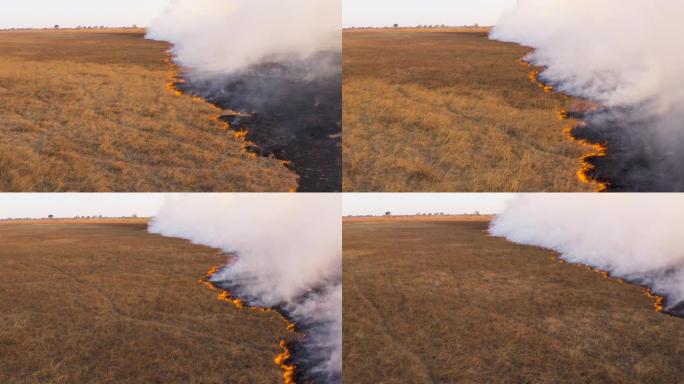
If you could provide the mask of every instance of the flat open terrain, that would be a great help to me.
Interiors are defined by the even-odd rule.
[[[579,159],[590,150],[564,136],[563,131],[569,123],[560,121],[557,114],[570,102],[562,96],[546,93],[527,78],[532,70],[517,61],[530,51],[526,47],[488,40],[486,29],[381,29],[377,30],[346,30],[343,34],[344,59],[343,64],[343,176],[345,191],[581,191],[597,189],[596,185],[585,184],[578,180]]]
[[[200,282],[210,266],[226,263],[226,257],[209,248],[193,245],[185,241],[147,234],[145,221],[72,221],[61,222],[0,222],[0,383],[282,383],[282,372],[273,360],[281,351],[278,342],[287,337],[288,332],[277,314],[236,308],[217,299],[217,294]]]
[[[287,191],[297,185],[297,176],[274,158],[259,158],[244,151],[245,139],[237,137],[215,118],[221,111],[199,99],[176,94],[166,87],[173,73],[170,65],[165,61],[168,43],[145,40],[143,30],[102,30],[0,31],[0,191]]]
[[[554,254],[544,249],[513,244],[501,238],[488,237],[486,221],[461,220],[439,221],[381,220],[344,223],[343,253],[344,291],[344,373],[346,382],[359,383],[669,383],[684,382],[684,320],[654,311],[655,300],[646,296],[640,287],[621,283],[581,266],[560,263]]]

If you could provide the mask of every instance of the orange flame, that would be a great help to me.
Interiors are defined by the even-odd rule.
[[[553,93],[554,89],[553,86],[548,85],[542,82],[539,78],[540,72],[536,70],[533,70],[529,75],[529,79],[541,89],[545,92],[548,93]]]
[[[270,308],[262,307],[249,306],[242,300],[233,296],[229,291],[223,290],[211,281],[212,276],[225,267],[216,266],[212,266],[206,274],[204,279],[198,281],[214,291],[219,291],[218,300],[234,305],[238,310],[246,309],[254,311],[272,313],[277,313],[285,325],[287,330],[292,333],[296,332],[296,328],[295,324],[291,322],[280,312]],[[280,340],[279,346],[284,350],[275,357],[274,361],[283,371],[283,379],[285,384],[296,384],[295,378],[297,365],[289,363],[292,357],[287,344],[287,340]]]
[[[279,366],[283,371],[283,378],[285,384],[295,384],[296,369],[296,365],[287,363],[292,357],[285,340],[280,340],[280,346],[284,351],[274,359],[275,364]]]
[[[644,290],[647,297],[648,297],[655,300],[654,308],[656,312],[662,312],[664,309],[664,297],[659,296],[654,294],[653,293],[650,289],[645,288]]]
[[[564,130],[564,132],[569,139],[582,145],[593,149],[592,151],[581,157],[579,161],[580,167],[577,173],[578,179],[584,183],[590,184],[593,183],[597,183],[597,191],[602,192],[607,191],[609,187],[609,183],[599,182],[588,175],[594,170],[595,166],[590,163],[588,159],[599,157],[605,157],[608,149],[605,145],[597,143],[593,143],[583,139],[577,139],[572,133],[574,128],[569,127]]]

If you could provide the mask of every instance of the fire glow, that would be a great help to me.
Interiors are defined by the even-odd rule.
[[[285,324],[288,331],[293,333],[297,331],[295,324],[289,321],[283,314],[276,310],[263,307],[248,306],[242,299],[232,296],[231,292],[222,289],[212,282],[210,279],[224,268],[231,266],[229,264],[222,267],[216,266],[212,266],[200,282],[213,291],[219,292],[216,298],[220,301],[231,304],[240,310],[245,309],[259,312],[270,313],[276,313]],[[287,340],[281,340],[279,344],[283,351],[274,358],[274,363],[279,366],[283,373],[283,379],[285,384],[296,384],[296,372],[297,366],[291,362],[292,355],[289,349]]]

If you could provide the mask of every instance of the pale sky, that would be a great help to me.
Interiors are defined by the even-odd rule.
[[[13,218],[44,218],[51,214],[59,218],[72,218],[76,216],[94,216],[101,215],[111,217],[118,217],[136,215],[140,217],[148,217],[156,215],[164,200],[164,194],[147,193],[143,194],[125,193],[95,193],[89,194],[67,193],[48,193],[42,194],[30,193],[0,194],[0,219]]]
[[[164,11],[170,0],[0,0],[0,28],[23,27],[51,27],[57,24],[63,27],[75,27],[80,25],[89,26],[130,26],[134,24],[141,26],[148,26],[153,19]]]
[[[460,193],[345,193],[343,197],[343,215],[382,215],[388,211],[396,215],[408,215],[420,213],[430,213],[469,214],[477,211],[483,214],[498,213],[504,209],[507,202],[515,196],[514,194]]]
[[[74,27],[80,25],[129,26],[135,24],[139,26],[148,26],[152,20],[162,12],[170,0],[0,0],[0,28],[21,27],[51,27],[56,24],[65,27]],[[476,23],[483,25],[493,25],[498,19],[502,11],[515,6],[516,0],[341,0],[344,26],[390,26],[395,23],[405,26],[414,26],[421,24],[469,25]]]
[[[503,10],[510,9],[515,6],[517,0],[342,0],[343,8],[343,27],[390,26],[396,23],[402,26],[432,25],[436,24],[457,25],[471,25],[475,23],[482,25],[495,25]]]
[[[56,217],[67,218],[78,216],[93,216],[100,215],[114,217],[137,215],[141,217],[155,216],[164,201],[165,197],[172,194],[146,193],[101,193],[89,194],[67,193],[7,193],[0,195],[0,219],[13,218],[43,218],[51,214]],[[397,214],[436,213],[442,212],[454,214],[471,213],[478,211],[483,214],[498,213],[515,194],[457,193],[349,193],[343,195],[343,215],[381,215],[388,211]]]

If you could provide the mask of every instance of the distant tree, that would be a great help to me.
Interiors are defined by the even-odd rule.
[[[138,28],[136,24],[133,24],[131,27],[131,28],[136,29]]]
[[[55,30],[56,29],[59,29],[61,27],[58,25],[54,25]]]
[[[473,27],[476,28],[480,27],[479,26],[479,24],[478,23],[474,23]]]
[[[398,28],[399,26],[400,25],[395,23],[393,26],[394,28]]]
[[[55,216],[51,214],[49,215],[48,216],[49,219],[53,219],[54,217]]]
[[[385,216],[391,216],[391,212],[387,211],[385,214]]]
[[[138,217],[137,214],[133,214],[132,217],[133,218],[137,218]]]

